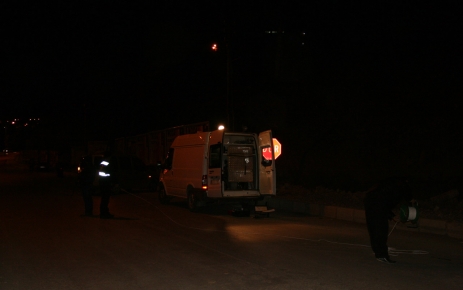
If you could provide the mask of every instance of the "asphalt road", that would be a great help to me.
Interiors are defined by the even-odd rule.
[[[394,230],[390,235],[389,246],[403,252],[393,255],[398,264],[390,265],[376,261],[369,246],[365,225],[278,212],[267,218],[236,217],[228,214],[226,206],[206,208],[201,213],[190,213],[182,201],[175,201],[168,205],[160,205],[154,193],[138,193],[113,196],[109,208],[116,218],[109,220],[83,216],[83,201],[73,175],[67,174],[62,179],[51,173],[46,173],[0,170],[0,290],[17,289],[358,289],[463,289],[463,244],[461,240],[436,235]],[[95,197],[95,207],[98,208],[99,197]]]

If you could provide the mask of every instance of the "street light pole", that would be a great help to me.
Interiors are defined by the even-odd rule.
[[[226,61],[226,100],[227,122],[227,126],[229,130],[234,131],[234,114],[233,105],[232,88],[231,90],[232,84],[232,62],[230,49],[227,37],[225,39]],[[215,53],[219,50],[218,46],[215,42],[211,48]]]
[[[228,125],[231,131],[235,130],[234,129],[234,119],[233,102],[231,89],[232,83],[231,84],[232,78],[232,65],[230,49],[228,42],[226,42],[227,58],[227,85],[226,89],[227,107],[227,113]]]
[[[8,144],[7,137],[7,128],[5,124],[4,129],[5,133],[4,134],[4,149],[5,151],[9,148],[7,148]]]

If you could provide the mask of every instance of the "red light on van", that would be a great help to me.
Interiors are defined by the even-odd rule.
[[[208,186],[207,175],[203,175],[202,178],[202,188],[203,190],[207,190],[208,188]]]

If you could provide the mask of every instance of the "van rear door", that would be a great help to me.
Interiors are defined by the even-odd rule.
[[[276,195],[276,180],[275,163],[275,159],[273,150],[274,146],[273,142],[272,131],[270,130],[259,133],[259,139],[258,137],[260,155],[258,153],[259,171],[259,190],[261,195]],[[269,150],[272,152],[271,156],[271,160],[267,160],[262,153]]]
[[[222,174],[223,160],[222,156],[223,144],[222,145],[224,131],[220,130],[212,131],[209,138],[208,159],[208,166],[207,170],[208,178],[208,189],[207,193],[208,197],[213,198],[219,198],[223,197],[222,180]]]

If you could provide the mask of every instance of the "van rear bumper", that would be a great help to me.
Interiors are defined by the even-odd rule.
[[[259,191],[253,190],[248,190],[230,191],[227,190],[223,192],[223,198],[257,198],[262,196]]]
[[[198,201],[214,201],[218,202],[222,201],[225,202],[248,201],[252,201],[261,200],[265,198],[270,198],[275,195],[264,195],[257,191],[248,190],[246,191],[225,191],[222,197],[209,197],[206,191],[199,189],[194,189],[194,193]]]

